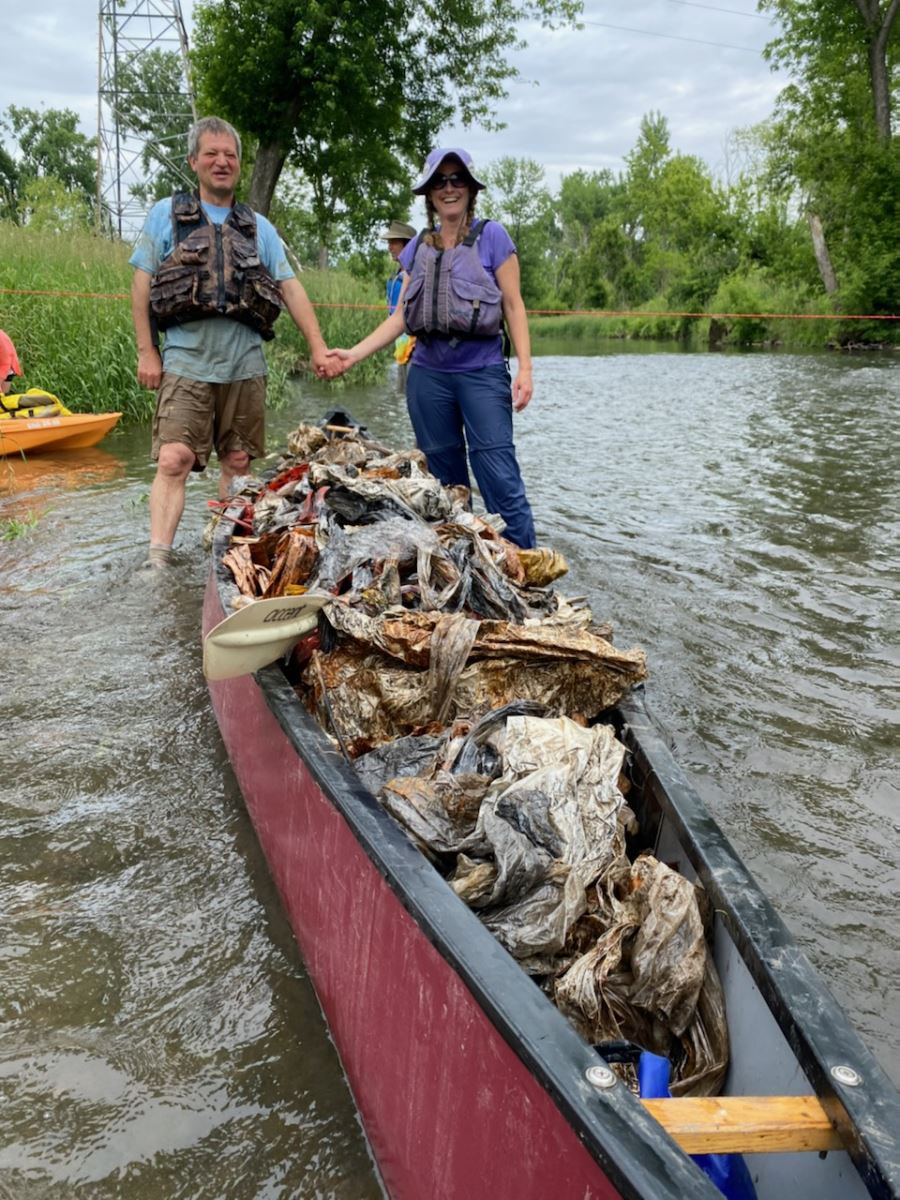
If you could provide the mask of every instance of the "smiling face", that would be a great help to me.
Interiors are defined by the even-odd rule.
[[[188,158],[189,164],[198,177],[201,199],[220,206],[229,206],[233,201],[235,189],[240,172],[240,161],[235,140],[228,134],[217,134],[206,132],[201,135],[196,156]]]
[[[429,184],[428,196],[435,209],[440,223],[453,222],[465,218],[473,191],[468,181],[468,173],[461,161],[451,155],[442,160]]]

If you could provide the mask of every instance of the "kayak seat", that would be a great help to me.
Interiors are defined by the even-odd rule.
[[[0,407],[2,416],[34,415],[32,410],[41,409],[40,415],[47,415],[46,410],[63,413],[65,410],[56,396],[41,389],[31,389],[23,393],[4,395],[0,394]]]

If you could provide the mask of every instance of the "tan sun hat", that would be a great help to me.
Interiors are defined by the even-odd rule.
[[[388,240],[411,240],[416,237],[417,233],[416,229],[411,225],[395,220],[390,222],[389,226],[378,235],[379,239]]]

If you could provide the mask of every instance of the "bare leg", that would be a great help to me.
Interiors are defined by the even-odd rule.
[[[179,443],[166,443],[160,449],[157,472],[150,491],[150,543],[160,547],[171,547],[184,509],[186,480],[194,463],[195,456],[191,448]]]
[[[229,499],[231,483],[235,478],[248,472],[251,460],[249,454],[242,450],[234,450],[227,453],[220,459],[221,471],[219,486],[219,499]]]

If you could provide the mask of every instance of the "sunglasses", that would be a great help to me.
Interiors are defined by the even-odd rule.
[[[449,184],[453,188],[468,186],[469,182],[469,176],[462,172],[455,171],[450,174],[437,173],[430,178],[429,185],[430,190],[440,190]]]

